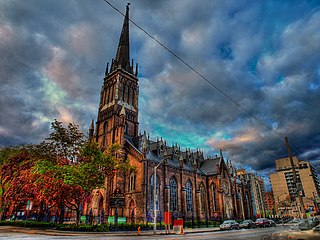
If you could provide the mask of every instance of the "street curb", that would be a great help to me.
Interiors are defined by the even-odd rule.
[[[102,235],[107,236],[105,235],[116,236],[152,236],[154,235],[152,231],[142,231],[140,235],[138,235],[138,233],[134,231],[122,232],[81,232],[67,231],[63,231],[51,229],[45,229],[47,230],[32,228],[15,227],[9,226],[0,226],[0,229],[6,230],[12,232],[18,232],[28,234],[46,235],[51,236],[79,236],[84,234],[93,235]],[[185,229],[185,234],[203,233],[207,232],[211,232],[220,231],[220,230],[216,228],[211,228],[213,229]],[[164,232],[159,232],[164,230],[158,230],[158,233],[155,235],[180,235],[173,233],[167,234]]]

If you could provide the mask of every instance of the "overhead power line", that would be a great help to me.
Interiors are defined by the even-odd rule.
[[[134,25],[157,43],[177,59],[185,65],[190,69],[203,80],[205,81],[219,92],[238,107],[250,117],[254,119],[256,121],[261,125],[270,130],[279,137],[282,141],[282,142],[286,143],[283,136],[281,135],[269,125],[252,114],[245,108],[230,96],[221,89],[218,87],[202,74],[188,63],[182,58],[179,56],[172,50],[153,36],[151,34],[141,27],[136,23],[129,17],[129,21]],[[105,2],[112,8],[120,14],[125,17],[125,14],[120,11],[119,9],[114,6],[107,0],[102,0]],[[298,154],[299,154],[299,152],[295,147],[290,144],[293,150]]]

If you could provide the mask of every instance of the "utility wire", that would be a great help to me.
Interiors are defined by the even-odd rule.
[[[266,128],[270,130],[274,133],[285,143],[286,143],[283,136],[282,136],[275,130],[270,126],[262,121],[252,114],[242,106],[235,100],[221,89],[218,87],[204,76],[197,70],[188,63],[165,45],[145,30],[132,20],[132,19],[128,18],[129,21],[134,25],[157,43],[176,58],[190,69],[197,75],[206,82],[213,87],[230,101],[233,103],[242,110],[250,117],[257,121],[259,123]],[[123,13],[109,2],[108,0],[102,0],[104,1],[112,8],[123,16],[125,17],[125,14]],[[295,150],[297,149],[289,143],[294,151],[299,155],[299,151]]]

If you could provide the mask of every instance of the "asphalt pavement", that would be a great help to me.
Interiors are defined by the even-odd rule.
[[[0,226],[0,240],[1,238],[1,232],[21,233],[29,235],[32,235],[53,236],[61,237],[66,236],[72,237],[81,236],[85,235],[94,237],[105,236],[111,236],[109,237],[116,236],[139,236],[138,231],[133,231],[99,232],[88,232],[64,231],[52,229],[43,229],[29,228],[10,226]],[[202,233],[208,233],[213,232],[220,231],[219,227],[209,227],[207,228],[189,228],[183,229],[183,234]],[[170,234],[166,234],[166,230],[157,230],[155,234],[159,236],[170,235],[174,235],[181,234],[181,232],[174,233],[171,228]],[[154,236],[154,230],[142,230],[140,233],[141,236]],[[277,225],[280,226],[282,225]]]
[[[35,234],[53,236],[79,236],[84,234],[93,235],[98,235],[123,236],[138,236],[138,231],[123,231],[101,232],[88,232],[64,231],[52,229],[43,229],[29,228],[10,226],[0,226],[0,235],[1,237],[1,232],[16,232],[28,234]],[[183,229],[183,234],[197,233],[208,232],[220,231],[219,227],[211,227],[207,228],[193,228],[195,229],[189,228]],[[147,236],[154,235],[154,231],[152,230],[142,230],[140,234],[142,236]],[[155,235],[166,235],[166,231],[164,230],[157,230]],[[179,234],[182,232],[175,233],[171,228],[170,234]]]

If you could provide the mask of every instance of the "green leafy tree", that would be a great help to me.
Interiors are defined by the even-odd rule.
[[[79,223],[80,219],[81,206],[84,202],[91,194],[94,189],[104,187],[105,179],[107,176],[112,175],[114,170],[126,172],[125,171],[132,169],[128,161],[120,158],[120,145],[112,145],[104,153],[95,142],[83,140],[83,135],[80,131],[77,125],[69,124],[66,129],[62,123],[56,120],[51,124],[53,131],[48,139],[49,141],[42,144],[41,148],[48,149],[46,152],[50,152],[46,159],[40,159],[33,168],[33,173],[38,174],[37,185],[40,189],[40,196],[44,196],[48,204],[58,203],[76,211],[76,222]]]
[[[51,123],[51,127],[52,131],[49,136],[46,140],[42,145],[50,145],[47,148],[51,154],[64,160],[66,164],[70,164],[76,162],[81,150],[85,143],[84,134],[79,130],[79,126],[73,123],[69,123],[67,127],[64,127],[62,122],[61,122],[56,119]]]
[[[76,220],[78,224],[80,219],[81,206],[85,201],[91,195],[93,190],[99,188],[104,188],[105,178],[113,175],[114,171],[126,172],[134,169],[127,160],[121,157],[121,152],[120,145],[115,144],[110,146],[104,153],[95,142],[87,141],[84,138],[84,134],[79,130],[79,126],[70,122],[66,127],[56,119],[51,125],[52,131],[47,139],[39,145],[30,145],[17,148],[12,148],[0,149],[0,207],[2,212],[6,205],[13,204],[17,209],[28,200],[33,200],[35,206],[40,207],[40,216],[45,211],[49,211],[49,207],[60,207],[60,217],[59,222],[63,222],[63,205],[76,212]]]

